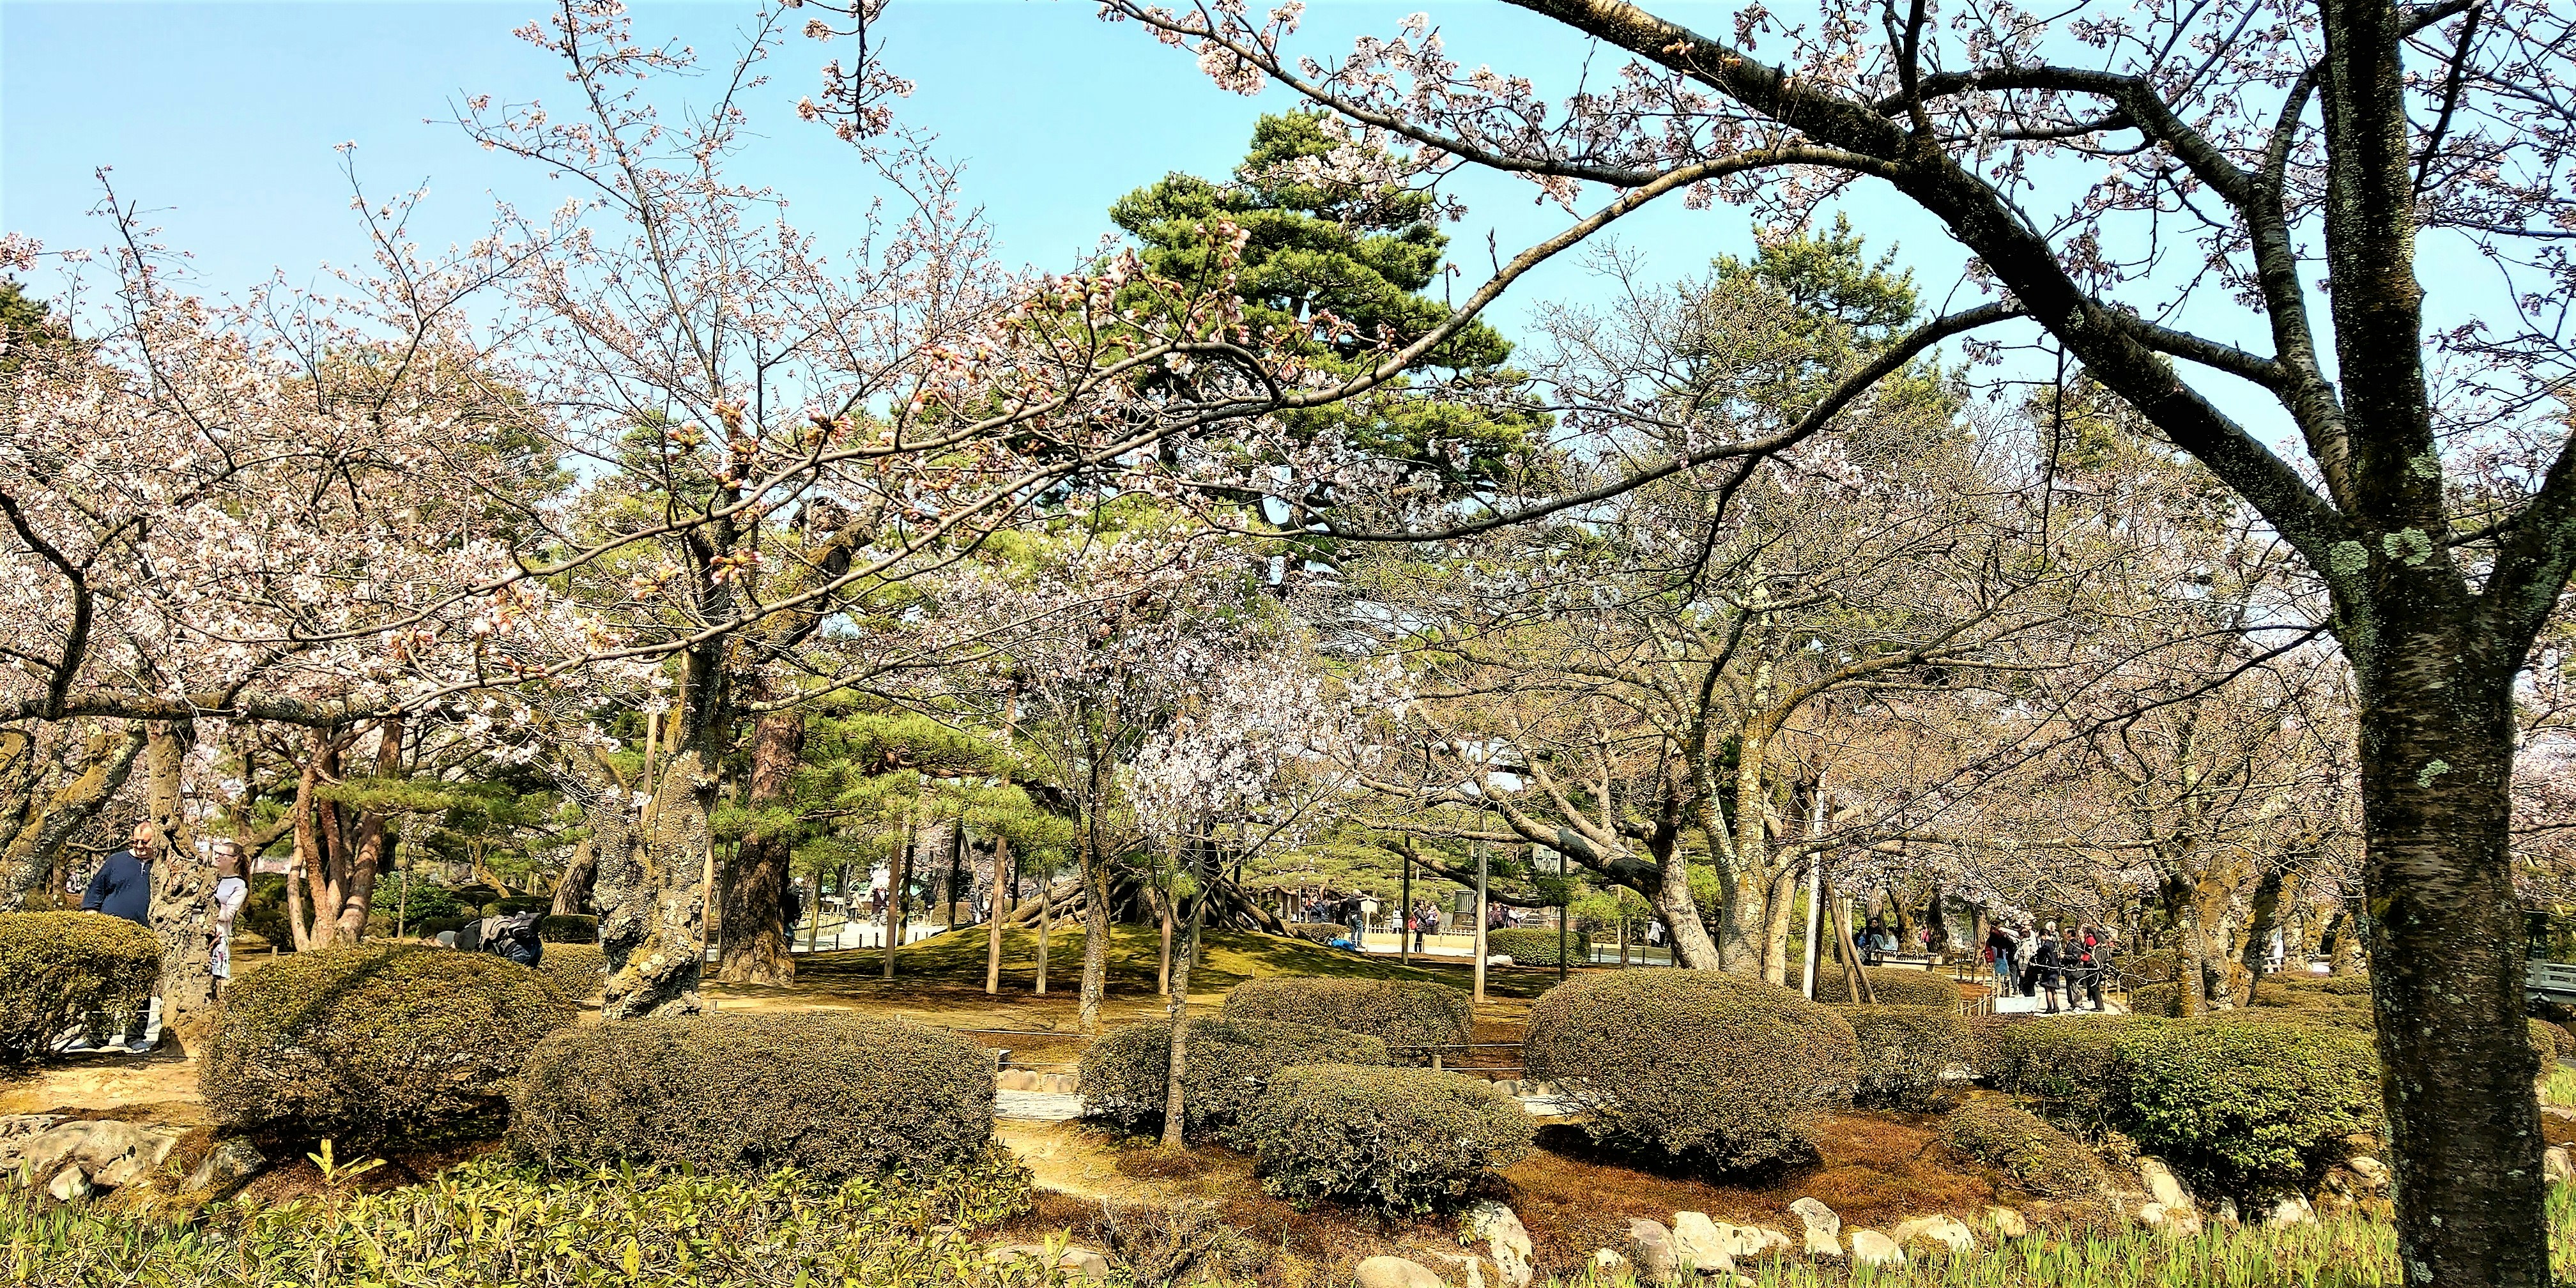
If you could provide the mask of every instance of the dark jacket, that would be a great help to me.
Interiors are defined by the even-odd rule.
[[[82,904],[82,909],[120,917],[148,926],[150,887],[149,867],[128,850],[121,849],[110,854],[88,885]]]

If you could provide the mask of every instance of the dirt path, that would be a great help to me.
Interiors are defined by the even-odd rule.
[[[0,1114],[70,1111],[79,1116],[106,1116],[195,1127],[212,1121],[198,1092],[195,1063],[175,1051],[166,1050],[147,1056],[89,1056],[37,1070],[32,1075],[0,1084]]]

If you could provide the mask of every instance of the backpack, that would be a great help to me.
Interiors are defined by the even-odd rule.
[[[542,942],[536,929],[543,913],[532,911],[486,918],[480,923],[479,951],[495,954],[531,968],[538,966],[542,956]]]

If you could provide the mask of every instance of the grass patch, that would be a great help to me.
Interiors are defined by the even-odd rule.
[[[2540,1084],[2540,1096],[2542,1104],[2565,1107],[2576,1107],[2576,1066],[2554,1062],[2545,1073]]]

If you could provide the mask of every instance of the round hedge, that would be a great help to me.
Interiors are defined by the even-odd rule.
[[[1849,1102],[1857,1082],[1859,1054],[1851,1026],[1831,1009],[1759,980],[1716,971],[1654,970],[1607,973],[1568,982],[1544,993],[1530,1009],[1524,1058],[1531,1075],[1560,1083],[1592,1109],[1584,1128],[1595,1140],[1611,1147],[1654,1154],[1696,1170],[1719,1173],[1783,1162],[1812,1152],[1807,1125],[1816,1114]]]
[[[1327,1064],[1279,1070],[1266,1094],[1251,1106],[1237,1135],[1256,1153],[1258,1171],[1269,1193],[1296,1201],[1329,1200],[1352,1202],[1390,1213],[1420,1213],[1451,1205],[1468,1194],[1489,1170],[1512,1165],[1528,1154],[1535,1131],[1530,1115],[1488,1083],[1428,1069],[1362,1067]]]
[[[1489,929],[1487,936],[1487,953],[1511,956],[1514,965],[1552,967],[1562,964],[1587,965],[1592,961],[1588,933],[1578,930],[1569,930],[1566,935],[1566,961],[1560,964],[1558,931],[1551,929],[1525,928]]]
[[[1853,1028],[1861,1060],[1855,1102],[1868,1106],[1913,1111],[1935,1109],[1949,1102],[1945,1071],[1972,1058],[1969,1026],[1954,1008],[1942,1006],[1864,1005],[1835,1008]]]
[[[1323,922],[1290,922],[1283,925],[1288,936],[1314,943],[1328,945],[1335,939],[1347,938],[1351,932],[1348,924]]]
[[[1946,976],[1931,971],[1892,967],[1863,967],[1879,1006],[1944,1007],[1957,1011],[1961,996],[1959,986]],[[1828,962],[1819,964],[1815,1000],[1831,1005],[1853,1004],[1849,979],[1841,969]]]
[[[2122,1109],[2120,1126],[2149,1151],[2216,1184],[2222,1192],[2244,1195],[2304,1182],[2333,1159],[2331,1152],[2345,1136],[2379,1130],[2378,1062],[2368,1033],[2331,1025],[2248,1022],[2238,1019],[2182,1021],[2125,1028],[2117,1039]]]
[[[2541,1019],[2529,1019],[2527,1023],[2531,1043],[2539,1057],[2544,1073],[2553,1064],[2559,1062],[2576,1063],[2576,1035],[2571,1035],[2568,1030],[2556,1024]]]
[[[2106,1179],[2093,1154],[2071,1136],[2031,1113],[1993,1098],[1964,1104],[1944,1117],[1941,1126],[1942,1141],[1961,1153],[2003,1173],[2018,1187],[2041,1197],[2079,1201],[2095,1198]]]
[[[1464,991],[1436,982],[1356,978],[1272,976],[1249,980],[1227,993],[1222,1010],[1228,1018],[1304,1024],[1376,1036],[1398,1055],[1427,1057],[1433,1047],[1462,1047],[1472,1039],[1472,1003]],[[1450,1063],[1459,1063],[1463,1050],[1441,1052]]]
[[[0,1067],[28,1063],[48,1057],[54,1039],[94,1014],[128,1014],[147,1003],[159,972],[159,944],[150,930],[125,918],[84,912],[0,913]]]
[[[541,1039],[570,1022],[575,1009],[555,985],[538,972],[495,956],[462,953],[420,944],[372,944],[319,950],[277,959],[230,982],[198,1078],[205,1100],[221,1121],[366,1142],[418,1131],[450,1128],[485,1114],[501,1102],[507,1082]]]
[[[1226,1136],[1283,1067],[1320,1064],[1384,1066],[1391,1060],[1385,1044],[1373,1036],[1303,1024],[1224,1017],[1189,1020],[1188,1067],[1184,1075],[1185,1129],[1189,1134]],[[1167,1022],[1130,1025],[1110,1032],[1087,1048],[1079,1063],[1082,1114],[1131,1133],[1160,1126],[1167,1105],[1171,1025]]]
[[[537,968],[556,984],[568,999],[580,1001],[600,994],[609,973],[604,950],[593,944],[562,943],[545,945]]]
[[[551,1169],[603,1163],[684,1164],[709,1171],[757,1177],[791,1165],[812,1176],[836,1181],[898,1169],[921,1174],[980,1156],[993,1142],[994,1083],[990,1053],[950,1034],[907,1023],[834,1013],[700,1015],[637,1020],[561,1031],[538,1045],[509,1089],[512,1143],[520,1153]]]

